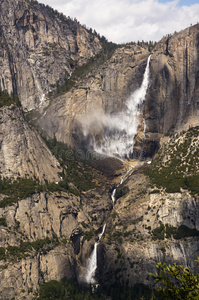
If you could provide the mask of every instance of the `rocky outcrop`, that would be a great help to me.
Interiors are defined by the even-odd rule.
[[[46,180],[51,181],[59,181],[58,173],[60,169],[59,163],[50,151],[35,129],[31,128],[29,124],[26,121],[20,109],[14,105],[1,108],[0,115],[0,170],[3,177],[17,178],[18,176],[32,178],[38,178],[42,183]]]
[[[14,0],[8,1],[0,0],[0,7],[1,12],[0,21],[0,34],[1,38],[0,57],[0,63],[1,67],[0,76],[0,89],[5,89],[18,95],[25,111],[44,107],[48,105],[47,96],[49,92],[56,89],[57,85],[61,85],[67,81],[73,71],[74,67],[81,65],[87,61],[101,50],[101,46],[99,40],[91,34],[77,22],[65,17],[52,9],[41,4],[30,3],[24,0]]]

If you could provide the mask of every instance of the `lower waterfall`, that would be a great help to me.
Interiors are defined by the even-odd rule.
[[[98,236],[98,241],[94,243],[94,248],[87,262],[86,271],[85,279],[88,284],[92,284],[91,285],[96,283],[95,277],[95,273],[97,268],[97,249],[98,243],[101,239],[105,231],[106,225],[105,223],[102,230],[102,231]]]
[[[94,279],[96,268],[97,270],[97,248],[98,244],[97,241],[94,245],[94,248],[91,254],[91,255],[88,260],[87,265],[87,269],[86,267],[87,272],[85,278],[86,282],[89,284],[95,284],[95,277]]]

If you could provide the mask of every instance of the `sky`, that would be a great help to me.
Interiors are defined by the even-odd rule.
[[[199,0],[175,0],[171,1],[165,0],[38,0],[42,3],[47,4],[65,15],[78,20],[82,24],[89,28],[95,29],[100,35],[104,35],[108,40],[117,43],[124,43],[141,40],[147,41],[151,40],[156,41],[160,40],[163,36],[186,28],[199,22]]]

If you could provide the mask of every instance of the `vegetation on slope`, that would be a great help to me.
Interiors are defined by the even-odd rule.
[[[4,195],[4,197],[0,202],[0,208],[3,208],[11,205],[36,193],[47,192],[59,192],[63,191],[64,192],[77,193],[77,191],[71,188],[70,187],[67,182],[63,180],[57,183],[57,184],[53,182],[47,182],[47,180],[45,184],[41,184],[36,178],[35,180],[28,178],[22,178],[18,177],[17,179],[13,180],[9,178],[1,178],[0,176],[0,194]]]
[[[42,191],[42,187],[38,182],[31,179],[19,178],[13,181],[11,179],[5,178],[1,178],[0,176],[0,194],[6,195],[5,196],[0,202],[0,207],[2,207],[2,208],[17,202],[18,200],[26,198],[32,195],[37,192],[41,192]]]
[[[164,240],[164,238],[172,238],[177,239],[175,240],[182,239],[188,237],[192,237],[199,236],[199,232],[198,230],[194,228],[195,229],[190,228],[185,225],[181,225],[177,228],[173,226],[168,224],[164,225],[162,222],[159,227],[155,228],[152,232],[152,239],[155,240]]]
[[[33,255],[33,250],[36,254],[39,252],[43,252],[41,253],[45,254],[53,249],[58,245],[60,244],[57,237],[52,238],[54,239],[49,239],[48,237],[44,239],[39,239],[31,242],[29,241],[20,241],[20,245],[18,246],[13,246],[9,245],[6,247],[0,247],[0,260],[8,261],[17,261],[27,257],[31,255]]]
[[[45,181],[45,184],[41,184],[38,179],[24,178],[19,177],[14,180],[10,178],[4,178],[0,176],[0,194],[4,195],[4,198],[0,202],[0,207],[5,207],[11,205],[19,200],[24,199],[36,193],[47,192],[65,192],[72,193],[78,196],[83,192],[94,189],[99,186],[98,180],[100,173],[87,164],[86,161],[79,156],[80,154],[71,149],[66,145],[60,142],[57,142],[55,138],[47,141],[46,142],[52,152],[56,157],[59,161],[62,169],[59,174],[61,179],[58,183]]]
[[[96,188],[99,184],[97,182],[101,172],[96,171],[88,164],[84,154],[82,151],[77,151],[68,147],[65,143],[59,142],[55,138],[53,139],[46,140],[46,142],[53,155],[59,160],[60,164],[63,169],[60,173],[63,182],[73,183],[72,184],[76,189],[80,193],[84,191],[88,191],[88,190]]]
[[[112,42],[108,42],[105,38],[105,37],[100,38],[102,39],[103,43],[102,42],[103,49],[101,52],[94,56],[89,59],[88,62],[78,67],[76,66],[76,62],[72,60],[70,62],[71,67],[74,71],[69,79],[68,74],[66,74],[65,81],[64,83],[60,85],[58,80],[56,86],[50,86],[55,90],[48,94],[49,97],[58,96],[59,96],[67,92],[73,87],[74,87],[79,80],[85,77],[91,71],[96,69],[112,56],[116,48],[120,47]]]
[[[151,297],[151,292],[150,288],[142,284],[137,284],[133,286],[135,287],[124,286],[120,284],[115,285],[108,288],[102,291],[101,288],[96,289],[94,293],[89,289],[84,289],[75,282],[65,278],[59,282],[54,280],[43,284],[40,288],[39,293],[38,300],[57,299],[62,300],[69,299],[74,300],[78,299],[79,300],[95,300],[93,299],[99,300],[103,299],[126,300],[135,300],[142,299],[149,300]]]
[[[170,138],[168,144],[161,148],[159,152],[150,167],[147,169],[146,173],[150,178],[151,182],[156,186],[160,188],[162,187],[166,189],[166,192],[173,193],[180,192],[180,188],[187,189],[193,194],[199,194],[199,130],[199,126],[191,128],[186,132],[184,132],[178,136],[178,134],[176,134]]]
[[[89,290],[86,290],[82,288],[75,282],[71,280],[64,278],[59,282],[55,280],[45,283],[40,287],[38,300],[56,299],[63,300],[67,299],[76,300],[80,300],[78,299],[85,300],[100,300],[104,299],[100,297],[97,293],[93,293]]]
[[[8,90],[1,90],[0,88],[0,107],[7,106],[11,106],[9,105],[16,104],[18,106],[20,106],[20,102],[19,101],[18,96],[14,95],[9,95],[7,91]]]

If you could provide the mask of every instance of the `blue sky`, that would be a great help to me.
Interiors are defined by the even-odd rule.
[[[187,5],[185,6],[189,6],[193,4],[198,4],[199,2],[199,0],[180,0],[179,3],[180,6]],[[159,0],[159,2],[163,3],[170,2],[168,0]]]
[[[193,4],[198,4],[199,2],[199,0],[180,0],[180,4],[179,2],[180,5],[185,5],[189,6]]]
[[[118,43],[123,43],[141,40],[152,40],[157,41],[167,34],[171,34],[175,31],[179,31],[188,27],[192,24],[199,22],[199,0],[134,0],[38,0],[43,3],[47,4],[68,16],[75,18],[80,21],[81,24],[85,24],[89,28],[93,28],[100,34],[105,36],[110,41]]]

